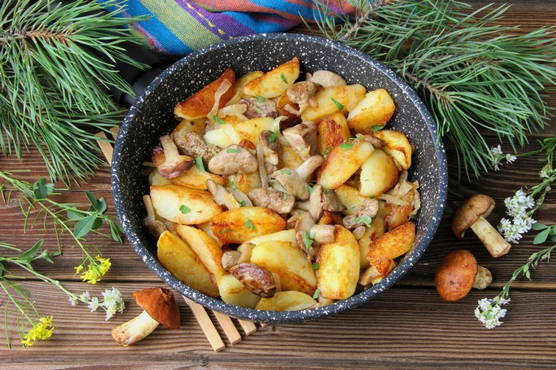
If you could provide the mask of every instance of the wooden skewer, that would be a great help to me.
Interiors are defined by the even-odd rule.
[[[188,306],[189,306],[209,342],[212,347],[214,351],[220,351],[224,349],[225,345],[210,318],[204,308],[204,307],[194,302],[183,296],[183,298]]]
[[[240,325],[244,331],[247,336],[253,334],[257,329],[256,325],[253,322],[244,320],[238,319],[238,321]]]
[[[237,343],[241,341],[241,336],[230,317],[217,311],[213,311],[214,314],[221,327],[232,345]]]
[[[113,148],[111,143],[107,141],[101,140],[97,140],[97,142],[103,154],[109,163],[111,163],[113,155]],[[106,140],[107,138],[106,134],[104,132],[100,132],[96,134],[96,136]]]

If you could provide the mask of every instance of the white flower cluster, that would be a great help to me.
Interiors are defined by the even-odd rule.
[[[93,312],[100,308],[104,309],[106,314],[105,320],[109,320],[111,318],[117,313],[122,313],[125,308],[125,304],[120,291],[115,288],[107,289],[101,293],[103,297],[102,302],[95,296],[91,297],[89,292],[87,290],[78,296],[69,296],[70,303],[74,306],[79,302],[87,303],[89,310]]]
[[[503,324],[500,320],[506,316],[507,310],[500,307],[510,302],[510,299],[496,298],[492,299],[484,298],[478,301],[478,305],[475,309],[474,313],[476,318],[488,329],[492,329]]]
[[[514,195],[513,197],[506,198],[504,202],[507,210],[507,214],[513,219],[502,218],[498,227],[498,229],[508,242],[517,244],[524,234],[530,230],[532,226],[536,221],[527,214],[528,210],[534,207],[535,203],[534,198],[528,195],[520,188]]]
[[[508,153],[504,154],[501,148],[500,144],[495,147],[490,147],[490,152],[492,157],[491,159],[495,170],[498,171],[500,170],[500,166],[501,161],[505,159],[507,164],[511,164],[515,162],[517,158],[515,155],[512,155]]]

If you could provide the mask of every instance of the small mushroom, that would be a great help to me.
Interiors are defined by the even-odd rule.
[[[299,212],[296,216],[294,230],[295,228],[295,233],[297,245],[300,249],[306,253],[309,259],[316,255],[316,249],[311,240],[312,240],[310,232],[312,228],[315,224],[315,221],[308,212]]]
[[[472,287],[479,289],[484,289],[489,286],[492,281],[492,274],[486,268],[479,266],[473,254],[466,250],[456,250],[445,256],[441,265],[436,273],[435,280],[436,289],[441,298],[447,301],[456,301],[466,296]]]
[[[345,81],[342,77],[337,74],[330,71],[324,70],[320,70],[311,74],[307,73],[306,80],[315,83],[324,87],[339,86],[347,85]]]
[[[322,156],[318,155],[315,155],[308,158],[300,165],[297,167],[296,171],[301,178],[306,181],[310,178],[314,171],[320,167],[324,160]]]
[[[274,118],[278,117],[278,113],[275,102],[273,100],[250,97],[247,97],[240,100],[240,103],[246,105],[246,110],[243,114],[249,119],[260,117],[269,117]]]
[[[270,188],[257,188],[251,190],[248,194],[249,197],[256,206],[264,207],[269,208],[281,214],[285,214],[289,213],[293,209],[295,202],[295,198],[287,193],[283,192]]]
[[[141,314],[129,321],[116,327],[112,331],[112,335],[115,341],[119,344],[125,346],[138,342],[150,334],[160,324],[170,329],[176,329],[180,327],[180,313],[172,292],[168,289],[160,287],[154,287],[141,290],[133,293],[136,303],[144,309]]]
[[[257,160],[253,154],[247,149],[238,145],[231,145],[222,150],[208,162],[208,168],[212,173],[220,175],[227,175],[249,173],[255,172],[258,168],[257,164]]]
[[[377,199],[365,199],[361,205],[354,214],[343,217],[343,225],[350,230],[367,224],[371,222],[372,218],[376,216],[379,208],[379,204]]]
[[[306,121],[282,131],[282,134],[284,138],[289,144],[300,156],[304,160],[316,153],[317,145],[317,136],[316,125],[312,122]]]
[[[157,239],[167,228],[165,224],[161,221],[157,220],[150,196],[145,194],[143,197],[144,204],[147,212],[147,216],[143,219],[143,223],[147,228],[150,233]]]
[[[301,178],[297,172],[288,168],[283,168],[278,170],[271,174],[271,178],[277,181],[284,189],[288,193],[302,200],[307,200],[309,197],[309,191],[306,182]]]
[[[316,103],[313,96],[317,93],[317,88],[316,84],[310,81],[302,81],[293,84],[292,86],[287,89],[286,93],[290,101],[299,105],[299,111],[302,112],[308,105],[314,106]]]
[[[265,167],[267,173],[272,173],[278,169],[279,159],[279,155],[280,147],[279,143],[276,139],[272,140],[271,139],[274,135],[273,131],[266,130],[261,133],[260,138],[260,142],[262,149]]]
[[[166,135],[159,138],[161,143],[164,156],[164,161],[160,164],[156,166],[158,171],[163,177],[170,178],[176,178],[185,172],[193,166],[193,159],[186,155],[179,154],[177,147],[169,135]],[[152,156],[160,155],[160,150],[156,148]],[[154,157],[153,159],[154,163],[158,162]]]
[[[486,219],[494,208],[495,202],[491,197],[481,194],[476,194],[465,201],[456,212],[452,222],[452,229],[457,238],[463,238],[466,230],[470,227],[493,257],[497,258],[504,255],[509,252],[511,246]]]
[[[241,257],[241,252],[240,252],[236,250],[230,250],[223,253],[222,256],[221,260],[222,266],[225,270],[229,270],[234,266],[238,264]]]
[[[363,140],[368,142],[372,144],[374,148],[378,148],[379,149],[383,148],[385,144],[384,141],[377,137],[372,135],[362,135]]]
[[[323,210],[323,189],[321,184],[315,184],[311,192],[308,203],[308,210],[313,219],[317,220],[321,217]]]
[[[209,179],[207,182],[207,186],[208,190],[213,196],[214,200],[218,205],[225,206],[228,210],[240,208],[240,205],[236,198],[223,186]]]
[[[229,270],[232,275],[242,282],[246,289],[256,295],[266,298],[274,296],[276,290],[276,286],[273,275],[267,270],[255,264],[249,263],[241,263],[234,266]]]
[[[318,244],[322,244],[333,243],[335,240],[335,225],[329,225],[317,224],[312,226],[309,233]]]
[[[180,130],[172,132],[172,137],[178,148],[184,153],[192,157],[201,157],[207,162],[220,151],[220,148],[215,145],[206,143],[202,137],[198,133],[189,131],[190,132],[184,131],[188,128],[186,126]]]

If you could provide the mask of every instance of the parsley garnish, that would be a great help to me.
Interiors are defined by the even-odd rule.
[[[249,218],[246,218],[245,221],[244,225],[247,229],[248,228],[253,231],[254,229],[255,231],[255,227],[254,225]]]
[[[226,122],[220,118],[215,115],[216,114],[211,114],[211,119],[221,125],[227,124],[226,123]]]
[[[201,156],[197,156],[195,159],[195,166],[201,171],[206,172],[204,165],[203,160]]]
[[[288,84],[288,81],[284,75],[285,74],[281,74],[280,77],[285,84]]]
[[[275,130],[277,131],[272,132],[268,137],[269,142],[272,143],[276,141],[279,130]]]
[[[286,169],[282,169],[281,172],[286,175],[291,175],[292,173],[293,172],[289,169],[285,168]]]
[[[303,234],[303,240],[305,247],[305,248],[307,251],[311,249],[312,247],[313,240],[311,238],[308,232],[306,231],[304,231]]]
[[[241,152],[241,150],[236,148],[229,148],[228,150],[227,148],[227,153],[237,153]]]
[[[219,234],[225,233],[232,232],[232,229],[228,228],[227,229],[223,229],[218,231]]]
[[[240,207],[242,207],[246,206],[247,203],[245,202],[247,201],[241,200],[239,202]]]
[[[369,227],[371,226],[372,219],[371,217],[367,215],[363,215],[363,216],[356,217],[354,220],[355,223],[362,223]]]
[[[179,209],[182,214],[186,214],[192,211],[191,210],[191,209],[185,205],[181,205],[179,208]]]
[[[266,100],[267,99],[262,96],[258,95],[257,94],[256,98],[258,102],[265,102]]]
[[[344,105],[339,102],[335,99],[331,97],[330,99],[331,99],[334,104],[335,104],[339,111],[343,111],[344,109]]]
[[[314,190],[313,186],[312,186],[309,184],[307,184],[307,186],[309,194],[311,194]]]
[[[386,126],[382,125],[374,125],[376,126],[372,126],[371,130],[374,132],[381,130]]]
[[[320,290],[317,288],[313,294],[312,298],[315,299],[317,299],[318,298],[320,294]]]
[[[343,150],[348,150],[352,148],[354,144],[349,142],[346,142],[339,145]]]
[[[288,193],[285,193],[285,191],[282,195],[282,199],[285,200],[287,200],[289,198]]]
[[[317,263],[313,263],[312,266],[313,269],[319,269],[320,267],[321,266]]]

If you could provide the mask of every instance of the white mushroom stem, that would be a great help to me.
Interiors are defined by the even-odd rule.
[[[214,199],[217,204],[224,206],[230,210],[240,208],[240,204],[232,194],[225,188],[221,185],[216,183],[209,179],[207,182],[207,187],[210,193],[212,194]]]
[[[161,137],[160,138],[160,142],[164,150],[165,162],[171,162],[175,160],[180,157],[177,146],[176,145],[169,135],[165,135]]]
[[[497,258],[504,255],[509,252],[511,246],[485,218],[481,216],[471,226],[472,230],[483,243],[493,258]]]
[[[147,212],[147,216],[143,220],[144,225],[146,226],[153,236],[157,237],[161,234],[167,229],[166,225],[162,222],[156,219],[156,215],[153,207],[151,197],[148,195],[144,195],[143,198],[144,205]]]
[[[483,290],[481,289],[486,289],[491,284],[493,279],[492,277],[492,273],[487,269],[479,265],[477,273],[474,280],[473,287],[473,288]]]
[[[312,226],[309,232],[310,235],[314,236],[313,238],[317,243],[322,244],[333,243],[335,240],[335,225],[329,225],[317,224]]]
[[[256,146],[256,150],[258,166],[259,174],[261,182],[261,186],[264,188],[268,188],[268,175],[266,171],[264,159],[264,149],[263,145],[260,141]]]
[[[296,170],[299,176],[305,181],[307,181],[311,175],[323,162],[323,157],[319,155],[315,155],[306,159]]]
[[[114,339],[119,345],[127,346],[135,343],[146,337],[156,329],[159,324],[156,320],[152,319],[146,311],[142,311],[142,313],[134,318],[125,323],[118,326],[112,330],[112,335]]]

